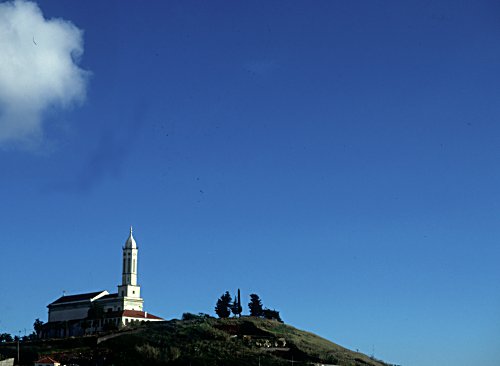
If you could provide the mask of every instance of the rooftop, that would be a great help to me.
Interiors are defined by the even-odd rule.
[[[162,320],[164,319],[154,315],[147,312],[134,310],[125,310],[122,312],[122,316],[125,317],[137,318],[148,319]]]
[[[85,301],[91,301],[96,297],[105,292],[107,296],[108,295],[107,291],[97,291],[99,292],[94,292],[81,294],[71,295],[68,296],[64,295],[50,304],[48,305],[55,305],[72,302]]]

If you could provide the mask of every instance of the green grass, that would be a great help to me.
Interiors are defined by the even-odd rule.
[[[21,359],[32,365],[32,360],[41,355],[52,355],[64,363],[74,362],[82,366],[93,365],[99,362],[104,365],[132,365],[165,366],[169,365],[216,366],[236,365],[243,366],[279,366],[290,365],[292,358],[296,366],[309,365],[313,363],[336,364],[344,366],[384,366],[384,363],[371,359],[365,355],[351,351],[316,335],[279,322],[251,317],[244,317],[237,319],[224,319],[204,318],[189,320],[174,320],[166,322],[146,324],[132,331],[122,331],[119,336],[97,344],[97,338],[93,337],[40,341],[23,344]],[[11,355],[15,348],[0,345],[0,355]],[[272,344],[271,348],[258,346],[265,342]],[[282,347],[282,338],[286,339],[286,346]],[[277,341],[280,347],[273,348]]]

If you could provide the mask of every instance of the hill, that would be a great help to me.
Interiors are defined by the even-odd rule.
[[[212,366],[247,365],[303,365],[320,364],[354,366],[386,366],[387,364],[360,353],[351,351],[316,335],[276,321],[250,317],[218,319],[192,315],[190,320],[175,320],[158,323],[148,323],[136,328],[108,334],[100,337],[96,336],[58,340],[45,340],[26,342],[21,345],[21,361],[25,361],[27,365],[40,355],[48,354],[66,364],[73,363],[81,366],[92,365],[170,365]],[[15,344],[0,346],[0,353],[10,357],[15,350]]]

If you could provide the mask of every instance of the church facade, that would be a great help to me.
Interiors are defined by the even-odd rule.
[[[48,305],[48,322],[43,326],[42,337],[56,337],[75,336],[116,329],[139,322],[150,321],[160,321],[164,319],[144,311],[144,303],[137,280],[138,274],[138,247],[133,235],[132,226],[129,236],[122,249],[122,280],[116,293],[110,293],[104,290],[95,292],[72,295],[64,295]]]

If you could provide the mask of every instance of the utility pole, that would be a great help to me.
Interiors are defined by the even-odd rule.
[[[21,331],[19,331],[19,335],[17,341],[17,364],[20,365],[20,341]]]

